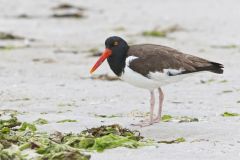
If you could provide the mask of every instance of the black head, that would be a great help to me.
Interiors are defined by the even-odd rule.
[[[112,50],[124,48],[128,48],[128,45],[126,41],[120,37],[116,36],[112,36],[108,38],[105,40],[105,47],[110,49]]]
[[[129,47],[126,41],[121,38],[116,36],[112,36],[112,37],[107,38],[105,42],[105,46],[106,48],[102,55],[95,64],[91,70],[90,73],[94,72],[102,63],[105,59],[106,59],[106,57],[110,67],[114,73],[118,76],[120,76],[124,70],[125,66],[125,61],[127,56],[127,52],[129,48]]]
[[[119,76],[121,75],[125,66],[125,61],[127,56],[127,52],[129,47],[126,41],[121,38],[116,36],[112,36],[112,37],[107,38],[105,42],[105,47],[111,50],[112,52],[112,54],[107,58],[108,64],[109,62],[110,67],[115,74]]]
[[[127,54],[127,51],[129,47],[126,41],[124,40],[120,37],[116,36],[112,36],[112,37],[107,38],[105,42],[105,47],[111,50],[112,52],[111,56],[108,58],[113,57],[119,57],[117,58],[115,59],[120,59],[120,57],[122,57]]]

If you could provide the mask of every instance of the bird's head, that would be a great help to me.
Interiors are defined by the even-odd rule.
[[[108,38],[107,38],[105,42],[105,49],[100,57],[90,71],[90,73],[92,73],[103,63],[105,59],[114,57],[118,58],[119,56],[119,58],[124,57],[129,47],[126,41],[121,38],[122,37],[113,36]]]

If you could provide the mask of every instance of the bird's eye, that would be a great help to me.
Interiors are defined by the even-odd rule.
[[[118,42],[116,41],[112,44],[115,46],[119,45],[118,44]]]

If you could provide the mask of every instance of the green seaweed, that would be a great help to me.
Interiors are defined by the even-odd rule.
[[[61,3],[63,4],[60,4],[52,8],[54,10],[61,10],[74,9],[81,10],[81,11],[85,10],[85,8],[77,6],[75,6],[71,4],[65,3]]]
[[[222,91],[222,93],[230,93],[234,91],[231,90],[226,90]]]
[[[14,115],[11,115],[11,118],[6,120],[4,120],[0,119],[0,128],[2,131],[2,128],[7,127],[8,128],[12,128],[18,126],[22,125],[21,124],[21,121],[20,123]]]
[[[173,117],[170,115],[163,115],[162,118],[163,123],[164,122],[168,122],[172,120]]]
[[[46,119],[40,118],[36,120],[35,119],[34,124],[41,125],[48,124],[48,121]]]
[[[194,118],[186,116],[182,116],[184,117],[180,117],[179,123],[190,122],[198,122],[199,121],[198,118]]]
[[[8,51],[11,50],[18,48],[18,47],[11,45],[7,45],[3,46],[0,46],[0,50]]]
[[[61,123],[72,122],[79,122],[77,120],[65,119],[63,120],[57,121],[57,123]]]
[[[208,80],[201,80],[199,81],[203,84],[207,84],[206,83],[208,84],[216,81],[215,79],[210,79]]]
[[[226,117],[240,116],[240,114],[236,113],[227,112],[223,112],[225,113],[221,114],[221,116]]]
[[[179,143],[187,141],[184,139],[186,138],[181,137],[173,140],[171,140],[167,141],[169,140],[158,141],[158,143],[163,143],[168,144]]]
[[[36,123],[42,124],[42,119],[40,118],[33,123],[25,122],[19,122],[15,116],[10,116],[10,119],[0,120],[0,127],[1,131],[0,136],[0,159],[17,159],[15,160],[29,159],[27,155],[23,154],[26,149],[34,151],[36,155],[35,159],[42,160],[63,160],[67,159],[80,160],[89,160],[90,156],[82,153],[82,151],[95,151],[102,152],[106,149],[109,149],[119,147],[136,148],[142,146],[149,145],[150,143],[142,141],[143,138],[138,131],[132,131],[128,129],[122,127],[116,124],[87,129],[77,134],[73,133],[69,133],[65,134],[60,132],[54,132],[53,134],[49,134],[45,132],[39,132],[35,126]],[[11,146],[14,146],[14,152]]]
[[[141,142],[139,142],[128,137],[118,136],[120,135],[109,134],[95,139],[95,142],[91,149],[95,150],[99,152],[101,152],[105,150],[105,149],[109,149],[119,147],[136,148],[142,145]]]
[[[31,130],[32,131],[36,131],[37,129],[35,125],[30,123],[25,122],[24,121],[18,130],[21,131]]]
[[[174,117],[170,115],[163,115],[162,117],[162,121],[165,122],[169,122],[175,120],[180,123],[189,122],[197,122],[200,120],[198,118],[185,116],[178,117]]]
[[[74,18],[78,19],[83,18],[85,17],[82,12],[81,12],[77,11],[79,12],[69,13],[71,12],[67,13],[69,12],[65,13],[55,13],[51,15],[51,17],[56,18]]]
[[[218,83],[227,83],[229,81],[227,80],[222,80]]]
[[[92,54],[88,55],[91,57],[97,57],[101,56],[102,52],[97,48],[96,47],[92,48],[90,48],[90,49],[86,51]]]
[[[96,117],[103,118],[112,118],[121,117],[121,115],[106,115],[98,114],[93,115]]]
[[[139,141],[144,137],[141,137],[138,131],[132,131],[123,128],[118,125],[110,125],[108,126],[102,126],[97,128],[93,128],[82,131],[79,135],[70,134],[65,136],[63,141],[68,145],[75,148],[91,150],[95,150],[99,152],[101,152],[107,149],[119,147],[136,148],[140,146],[146,145],[147,144]]]
[[[134,139],[139,141],[140,140],[144,138],[140,136],[140,132],[138,131],[132,131],[128,129],[124,128],[123,129],[120,125],[116,124],[112,124],[114,125],[103,126],[105,125],[95,128],[93,128],[82,131],[81,134],[84,136],[97,137],[95,138],[100,137],[111,134],[113,134],[121,136],[131,136],[131,139]]]
[[[82,152],[75,150],[77,151],[70,151],[66,150],[68,151],[62,151],[57,153],[44,155],[44,156],[39,159],[40,160],[47,160],[45,159],[49,160],[47,159],[52,160],[88,160],[90,159],[90,155],[85,155],[81,153]]]
[[[184,29],[182,28],[178,25],[171,25],[173,26],[169,26],[167,27],[162,29],[156,28],[155,29],[142,32],[142,35],[145,36],[159,37],[162,38],[160,37],[164,38],[167,37],[168,34],[171,33],[178,31],[180,31]]]
[[[153,30],[149,31],[145,31],[141,34],[144,36],[160,37],[166,37],[167,35],[167,33],[163,31],[157,30]]]
[[[115,76],[111,76],[107,74],[101,74],[99,75],[95,75],[90,77],[90,79],[95,80],[112,81],[120,80],[119,79],[119,78]]]
[[[227,45],[213,45],[210,47],[214,48],[227,49],[234,49],[240,47],[238,45],[234,44],[229,44]]]
[[[10,33],[0,32],[0,39],[3,40],[21,40],[25,38],[15,35],[14,35]]]
[[[115,28],[114,27],[113,31],[118,32],[125,31],[126,29],[124,27],[120,26]]]
[[[99,49],[94,47],[95,48],[91,48],[86,52],[95,53],[93,54],[100,52]]]
[[[15,152],[8,150],[0,150],[0,160],[26,160],[25,156],[23,155],[19,152]]]

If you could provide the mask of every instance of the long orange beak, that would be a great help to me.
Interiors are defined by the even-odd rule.
[[[107,48],[105,50],[95,64],[90,71],[91,74],[103,63],[105,59],[109,57],[112,53],[112,50],[111,50]]]

